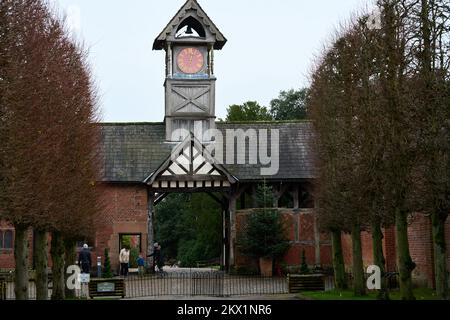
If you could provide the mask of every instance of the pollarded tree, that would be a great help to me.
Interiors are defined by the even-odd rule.
[[[360,185],[366,174],[363,169],[362,158],[361,132],[360,91],[358,85],[360,81],[358,75],[360,68],[357,62],[361,42],[354,27],[344,32],[333,44],[322,60],[322,66],[317,69],[311,90],[311,111],[318,137],[318,149],[320,180],[320,209],[322,224],[331,230],[333,242],[339,246],[340,230],[351,233],[352,239],[354,289],[356,296],[365,294],[364,274],[362,256],[361,232],[367,225],[368,214]],[[320,87],[321,92],[317,92],[317,80],[321,77],[325,78]],[[340,260],[337,255],[335,265],[338,266]],[[339,247],[333,251],[339,254]]]
[[[12,1],[6,0],[1,2],[0,9],[6,36],[2,38],[7,63],[2,72],[2,79],[9,79],[2,87],[2,104],[6,114],[3,118],[5,138],[0,150],[2,167],[2,208],[3,216],[16,226],[15,252],[16,260],[16,297],[26,300],[28,283],[27,276],[27,228],[32,227],[35,233],[35,250],[37,299],[48,299],[47,278],[47,245],[49,231],[53,233],[52,246],[54,276],[54,298],[60,298],[64,288],[63,274],[63,264],[62,234],[69,239],[85,234],[91,225],[92,217],[97,208],[94,186],[96,180],[94,159],[97,127],[92,123],[95,119],[95,98],[83,50],[68,38],[64,26],[50,11],[46,3],[38,0],[28,1]]]
[[[450,6],[450,2],[442,0],[423,0],[414,2],[410,17],[410,29],[411,36],[417,39],[411,47],[411,63],[414,67],[416,73],[412,75],[412,94],[415,99],[414,103],[419,106],[417,116],[412,124],[418,131],[418,155],[416,163],[416,193],[414,198],[419,210],[431,216],[434,250],[435,279],[437,295],[443,299],[448,299],[448,278],[445,231],[445,226],[450,210],[450,121]]]
[[[367,28],[367,14],[357,19],[333,44],[323,57],[319,66],[313,73],[308,107],[316,129],[319,176],[319,214],[321,225],[332,232],[334,262],[337,286],[344,286],[342,249],[340,243],[340,232],[344,231],[352,233],[353,255],[353,265],[355,280],[355,294],[364,294],[364,277],[362,268],[361,231],[370,228],[372,232],[374,260],[384,273],[384,259],[382,247],[382,225],[392,223],[384,212],[380,184],[381,170],[380,165],[382,161],[384,149],[379,127],[375,124],[381,121],[378,99],[380,92],[380,70],[378,64],[378,48],[380,40],[378,32]],[[383,289],[380,294],[380,298],[386,298],[386,282],[383,280]]]
[[[62,184],[54,195],[63,200],[56,203],[52,211],[55,221],[54,227],[50,230],[52,234],[52,267],[54,282],[61,285],[57,287],[53,285],[52,299],[64,299],[64,267],[74,263],[74,244],[77,239],[89,238],[94,232],[94,218],[100,211],[101,205],[98,200],[98,192],[102,189],[96,189],[96,181],[100,180],[97,174],[98,170],[98,148],[99,128],[96,124],[96,96],[86,59],[86,54],[83,48],[66,37],[62,38],[63,45],[61,54],[64,58],[60,66],[61,70],[60,74],[61,90],[66,102],[63,106],[64,118],[59,120],[63,128],[67,129],[60,133],[64,142],[58,155],[59,160],[67,164],[58,173],[66,178],[58,181]],[[70,77],[64,76],[68,74],[72,75]]]
[[[407,300],[415,299],[412,288],[412,272],[415,266],[410,254],[408,235],[408,218],[412,213],[414,209],[409,205],[408,200],[413,190],[413,178],[412,173],[414,166],[416,154],[416,128],[410,125],[417,114],[417,106],[412,102],[408,84],[408,74],[409,70],[407,52],[408,42],[413,40],[407,36],[407,18],[410,13],[410,7],[401,0],[381,0],[377,2],[381,13],[380,67],[382,67],[380,80],[381,90],[380,101],[382,120],[379,124],[384,145],[384,150],[381,170],[383,174],[380,181],[385,209],[388,216],[395,217],[396,239],[396,246],[398,261],[398,268],[400,276],[400,290],[402,299]]]
[[[323,230],[331,232],[333,264],[335,279],[335,285],[337,289],[345,289],[347,286],[341,240],[341,234],[345,227],[342,219],[342,213],[339,202],[338,171],[338,155],[340,148],[339,144],[340,136],[336,135],[338,124],[336,120],[337,104],[337,96],[339,91],[334,80],[335,74],[332,64],[335,54],[333,50],[329,50],[322,58],[312,76],[310,95],[308,102],[308,108],[311,118],[314,122],[315,133],[313,143],[315,147],[316,161],[316,166],[318,169],[318,184],[316,187],[316,197],[318,205],[317,212],[319,219],[319,224]]]
[[[5,1],[0,2],[0,10],[2,29],[2,52],[6,61],[2,68],[2,107],[4,111],[2,120],[4,136],[1,144],[2,182],[2,215],[15,226],[15,259],[16,263],[15,290],[17,299],[26,299],[28,284],[28,227],[37,227],[36,245],[46,249],[45,229],[50,219],[48,212],[42,205],[48,194],[48,184],[41,185],[48,172],[48,168],[44,160],[51,158],[52,151],[49,145],[50,139],[44,138],[49,129],[48,122],[46,128],[42,125],[46,115],[45,107],[51,98],[52,91],[48,86],[50,44],[49,35],[52,31],[48,24],[48,13],[40,1]],[[37,298],[46,298],[46,292],[42,281],[37,281]],[[37,260],[38,275],[46,273],[46,260]],[[45,289],[47,284],[45,279]]]

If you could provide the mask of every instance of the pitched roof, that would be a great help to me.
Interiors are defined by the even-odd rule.
[[[103,162],[102,181],[107,182],[134,183],[141,183],[161,166],[167,159],[170,154],[174,144],[165,142],[165,123],[101,123],[102,140],[101,150]],[[261,176],[262,164],[247,164],[242,165],[234,164],[223,164],[227,171],[241,181],[260,181],[264,179],[278,181],[314,179],[315,173],[311,146],[309,142],[312,134],[312,126],[310,122],[278,122],[274,123],[217,123],[217,128],[225,135],[226,129],[241,129],[245,131],[249,129],[278,129],[280,138],[279,169],[278,173],[272,176]],[[226,150],[226,139],[224,139],[224,150]]]
[[[194,178],[203,175],[209,180],[214,177],[219,177],[223,179],[227,179],[228,182],[233,183],[237,181],[236,177],[230,174],[222,164],[216,163],[214,158],[204,145],[192,133],[186,137],[184,141],[175,146],[166,160],[159,168],[150,174],[143,182],[151,185],[159,176],[164,175],[165,172],[176,176],[176,170],[180,171],[180,174],[186,177]],[[206,169],[206,172],[202,172]]]
[[[201,19],[201,23],[209,30],[216,40],[214,47],[217,50],[221,50],[227,41],[227,40],[214,23],[209,17],[196,0],[187,0],[186,2],[179,10],[155,40],[153,46],[153,50],[160,50],[164,49],[164,43],[169,35],[173,32],[173,29],[177,27],[184,19],[191,10],[195,10],[197,17]]]

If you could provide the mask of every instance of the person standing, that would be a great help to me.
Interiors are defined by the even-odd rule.
[[[91,264],[91,254],[89,248],[87,244],[84,244],[83,247],[84,248],[80,251],[78,260],[78,264],[81,268],[81,272],[85,274],[90,274]]]
[[[119,256],[120,266],[120,275],[125,276],[129,275],[128,274],[128,272],[129,260],[130,252],[127,246],[125,246],[120,252]]]
[[[141,253],[137,259],[138,270],[138,274],[141,276],[145,275],[144,274],[145,266],[145,261]]]

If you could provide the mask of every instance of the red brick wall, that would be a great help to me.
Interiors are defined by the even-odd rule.
[[[14,254],[14,250],[0,250],[0,269],[11,269],[15,268]],[[29,253],[28,255],[30,265],[32,262],[32,246],[33,236],[31,228],[28,232],[29,249]],[[0,221],[0,229],[9,229],[14,230],[13,226],[10,224],[4,221]],[[14,246],[14,238],[13,240],[13,248]],[[15,236],[14,232],[13,234],[13,238]]]
[[[411,258],[416,263],[416,267],[413,271],[413,276],[416,283],[421,286],[434,287],[433,255],[432,232],[430,218],[420,214],[416,214],[411,220],[408,230],[408,238]]]
[[[416,264],[416,268],[413,272],[413,277],[415,284],[432,288],[434,285],[434,274],[433,251],[431,223],[429,218],[421,214],[416,214],[409,222],[408,236],[409,240],[410,253],[413,260]],[[386,260],[386,267],[389,272],[397,271],[396,255],[395,230],[394,226],[384,230],[384,252]],[[370,233],[362,232],[363,250],[363,258],[365,266],[372,263],[372,245]],[[352,256],[351,239],[350,235],[342,235],[342,242],[344,254],[344,259],[347,269],[351,269],[352,261]],[[447,256],[448,266],[450,269],[450,218],[446,223],[446,230],[447,250]]]
[[[315,266],[315,245],[314,222],[314,210],[308,209],[292,210],[294,209],[278,209],[287,225],[288,237],[291,242],[291,246],[283,258],[283,262],[290,266],[299,266],[301,263],[302,252],[305,250],[306,263],[310,266]],[[320,256],[322,266],[331,266],[331,244],[328,234],[320,234]],[[236,260],[236,266],[256,266],[256,262],[241,255],[237,247],[235,254]],[[237,229],[239,233],[246,218],[253,210],[239,210],[236,214]]]
[[[145,186],[137,185],[118,185],[110,184],[102,186],[102,202],[104,206],[102,214],[97,218],[96,225],[96,240],[95,247],[92,253],[95,262],[97,256],[102,256],[102,264],[104,261],[104,249],[108,247],[112,268],[117,271],[119,267],[119,234],[141,234],[141,240],[142,250],[145,254],[147,247],[147,191]]]
[[[14,263],[14,251],[12,250],[1,250],[0,248],[0,269],[10,269],[14,268],[15,264]],[[13,229],[13,227],[5,222],[0,221],[0,229],[6,230],[9,229]]]
[[[93,249],[91,253],[94,266],[95,267],[97,256],[102,256],[102,263],[104,263],[104,249],[108,248],[110,253],[111,263],[113,270],[118,270],[119,238],[119,233],[132,233],[141,234],[141,241],[143,253],[147,251],[147,192],[145,186],[133,185],[115,185],[111,184],[100,186],[103,195],[101,200],[104,205],[102,213],[96,218],[96,226],[95,243],[88,243]],[[0,268],[14,268],[14,256],[12,251],[0,251]],[[30,244],[30,264],[32,261],[32,231],[29,236]],[[0,227],[6,227],[8,224],[0,222]],[[51,267],[51,258],[49,264]]]
[[[386,268],[387,272],[395,272],[396,270],[396,247],[395,228],[393,227],[389,227],[384,230],[384,237],[383,241],[384,247],[384,251],[386,263]]]

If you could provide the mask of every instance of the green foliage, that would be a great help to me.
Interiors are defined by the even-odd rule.
[[[266,107],[261,106],[255,101],[249,101],[241,105],[231,105],[227,110],[227,114],[226,121],[230,122],[253,121],[269,121],[273,120],[273,119]]]
[[[299,120],[307,118],[307,103],[306,103],[308,92],[308,88],[303,88],[299,90],[292,89],[287,91],[281,91],[277,99],[273,99],[270,103],[270,113],[275,120]]]
[[[131,248],[131,237],[129,236],[122,236],[121,242],[122,246],[122,248]]]
[[[219,257],[221,252],[221,239],[222,229],[221,206],[206,194],[171,194],[158,205],[156,209],[156,224],[155,222],[156,239],[161,245],[165,260],[175,260],[180,261],[182,266],[187,267],[195,267],[198,260],[209,260]]]
[[[302,251],[301,262],[302,260],[301,265],[300,271],[302,274],[306,274],[310,271],[308,266],[306,262],[306,256],[304,248]]]
[[[109,256],[109,252],[107,248],[105,248],[104,253],[104,260],[103,277],[106,278],[112,278],[113,276],[111,269],[111,264]]]
[[[190,196],[187,194],[169,194],[155,209],[155,239],[162,247],[166,259],[177,258],[178,252],[178,242],[182,239],[191,238],[192,231],[182,225],[182,217],[188,214],[188,209],[185,205],[189,202]]]
[[[203,253],[201,249],[201,243],[195,240],[189,240],[184,242],[180,242],[179,249],[179,253],[178,257],[181,264],[181,267],[195,267],[196,265],[196,261],[202,260]]]
[[[333,290],[329,291],[303,291],[299,296],[302,300],[306,297],[310,299],[317,300],[377,300],[377,291],[370,291],[367,295],[363,296],[354,296],[353,290]],[[425,288],[418,288],[414,289],[414,293],[418,300],[440,300],[437,294],[433,289]],[[401,300],[401,296],[399,290],[390,290],[391,300]]]
[[[137,259],[139,256],[139,252],[138,248],[134,247],[133,246],[130,250],[130,257],[129,261],[131,269],[132,268],[136,268],[138,267],[137,263]]]
[[[277,210],[257,209],[251,214],[250,214],[246,223],[243,227],[238,236],[238,244],[242,253],[247,256],[257,258],[266,257],[277,258],[283,255],[289,247],[289,242],[286,237],[286,231],[282,219]]]
[[[257,206],[259,208],[269,208],[273,207],[274,198],[273,189],[272,187],[267,185],[264,180],[264,183],[259,185],[258,184],[256,196]]]
[[[235,267],[231,268],[230,273],[232,275],[259,275],[260,273],[258,267],[254,266],[248,266],[244,265],[242,266],[233,266]]]

